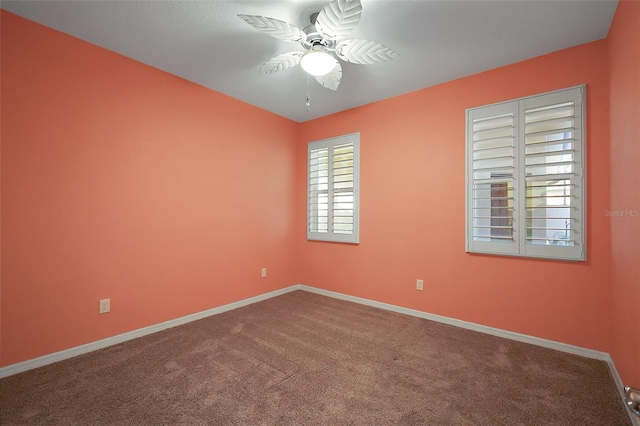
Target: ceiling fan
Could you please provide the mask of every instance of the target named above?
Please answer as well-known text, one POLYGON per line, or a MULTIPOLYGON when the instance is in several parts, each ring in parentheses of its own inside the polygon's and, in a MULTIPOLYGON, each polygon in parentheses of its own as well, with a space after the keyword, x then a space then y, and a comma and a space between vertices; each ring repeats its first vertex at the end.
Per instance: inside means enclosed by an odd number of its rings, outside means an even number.
POLYGON ((301 30, 293 25, 277 19, 260 16, 240 14, 238 16, 250 25, 262 32, 281 40, 300 43, 305 51, 296 50, 278 55, 270 59, 261 66, 260 73, 267 74, 284 70, 299 64, 324 87, 336 91, 342 77, 342 67, 332 52, 340 59, 354 64, 374 64, 388 61, 397 57, 397 52, 377 42, 358 38, 345 38, 357 27, 363 10, 360 0, 334 0, 317 13, 310 16, 311 25, 301 30))

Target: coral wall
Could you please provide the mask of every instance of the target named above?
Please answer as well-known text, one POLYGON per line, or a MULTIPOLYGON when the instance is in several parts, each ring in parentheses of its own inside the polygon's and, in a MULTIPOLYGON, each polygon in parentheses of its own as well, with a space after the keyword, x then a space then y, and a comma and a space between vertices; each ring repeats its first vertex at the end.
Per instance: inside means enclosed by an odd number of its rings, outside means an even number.
POLYGON ((640 388, 640 2, 630 1, 620 1, 608 38, 610 74, 610 100, 611 200, 607 210, 596 213, 606 216, 610 223, 612 239, 613 341, 611 352, 617 369, 625 383, 640 388))
POLYGON ((2 323, 2 351, 0 365, 7 365, 260 294, 295 283, 295 265, 291 265, 295 164, 294 148, 298 124, 103 49, 2 11, 2 323), (111 298, 111 313, 98 316, 98 301, 111 298), (268 267, 268 278, 260 278, 260 268, 268 267))
POLYGON ((607 46, 605 41, 598 41, 432 87, 302 124, 302 140, 298 148, 298 164, 305 164, 306 142, 358 131, 361 135, 361 190, 360 245, 348 245, 305 241, 305 166, 298 169, 298 224, 297 248, 303 255, 300 272, 305 284, 503 329, 603 351, 609 349, 611 318, 609 220, 600 213, 609 203, 609 101, 607 68, 603 63, 607 46), (465 109, 573 86, 587 84, 587 262, 569 262, 470 254, 465 252, 465 109), (417 278, 424 279, 424 291, 418 292, 415 288, 417 278))

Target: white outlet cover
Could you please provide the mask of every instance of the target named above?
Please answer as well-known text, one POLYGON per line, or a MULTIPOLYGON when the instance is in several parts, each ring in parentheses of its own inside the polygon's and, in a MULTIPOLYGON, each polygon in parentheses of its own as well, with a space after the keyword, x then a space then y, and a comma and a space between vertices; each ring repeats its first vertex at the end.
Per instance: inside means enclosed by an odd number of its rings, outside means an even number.
POLYGON ((110 311, 110 299, 101 299, 99 305, 99 314, 111 312, 110 311))

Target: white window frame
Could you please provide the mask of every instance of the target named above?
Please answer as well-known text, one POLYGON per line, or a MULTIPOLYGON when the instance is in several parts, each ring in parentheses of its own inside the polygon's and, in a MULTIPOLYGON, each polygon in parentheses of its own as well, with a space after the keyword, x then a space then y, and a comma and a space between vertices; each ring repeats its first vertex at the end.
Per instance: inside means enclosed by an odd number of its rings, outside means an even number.
MULTIPOLYGON (((494 104, 466 109, 466 235, 466 252, 577 261, 586 261, 586 132, 586 88, 584 84, 570 88, 494 104), (526 242, 533 237, 527 235, 528 225, 530 233, 537 232, 531 218, 527 226, 527 178, 534 181, 535 177, 527 176, 525 158, 525 112, 538 107, 560 104, 564 102, 574 102, 574 123, 572 135, 572 168, 570 189, 571 199, 570 218, 566 222, 571 222, 571 237, 573 245, 555 245, 557 241, 535 244, 526 242), (483 226, 474 224, 474 183, 478 184, 478 180, 474 181, 474 138, 473 124, 485 118, 504 115, 513 115, 513 169, 504 175, 512 177, 513 186, 512 193, 506 196, 512 199, 512 204, 506 208, 514 210, 511 229, 514 237, 501 240, 491 229, 489 237, 473 238, 483 226)), ((551 197, 545 194, 544 209, 549 208, 547 202, 551 197)), ((491 215, 493 221, 493 204, 491 204, 491 215)), ((540 154, 528 154, 530 158, 540 154)), ((494 197, 493 192, 490 197, 493 203, 494 197)), ((568 180, 562 176, 560 180, 568 180)), ((548 188, 548 184, 542 186, 548 188)))
POLYGON ((354 133, 308 143, 307 170, 307 240, 344 243, 359 244, 359 205, 360 181, 359 177, 360 173, 360 132, 354 133), (333 213, 333 202, 334 194, 338 194, 340 190, 334 190, 333 171, 333 162, 329 160, 328 183, 328 211, 329 211, 327 232, 313 232, 311 229, 311 203, 312 199, 311 174, 311 155, 312 151, 323 148, 327 148, 329 153, 329 159, 332 159, 334 147, 345 144, 353 144, 353 231, 349 234, 334 232, 333 213))

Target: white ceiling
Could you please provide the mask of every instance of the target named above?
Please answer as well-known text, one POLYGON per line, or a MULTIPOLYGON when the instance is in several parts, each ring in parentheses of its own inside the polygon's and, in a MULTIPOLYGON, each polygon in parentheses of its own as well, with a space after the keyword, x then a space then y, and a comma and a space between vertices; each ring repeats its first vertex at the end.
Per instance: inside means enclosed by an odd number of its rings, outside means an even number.
POLYGON ((306 111, 307 76, 300 67, 262 76, 258 71, 263 62, 278 54, 293 50, 303 50, 299 44, 281 41, 257 31, 237 17, 239 13, 271 17, 291 23, 302 29, 309 24, 309 16, 323 8, 329 1, 304 0, 146 1, 3 1, 0 6, 6 10, 280 115, 301 122, 309 120, 544 54, 606 37, 618 0, 566 0, 458 1, 362 0, 363 11, 360 24, 352 35, 380 42, 396 51, 400 56, 391 62, 373 65, 344 64, 341 85, 336 92, 321 87, 312 77, 309 82, 312 110, 306 111))

